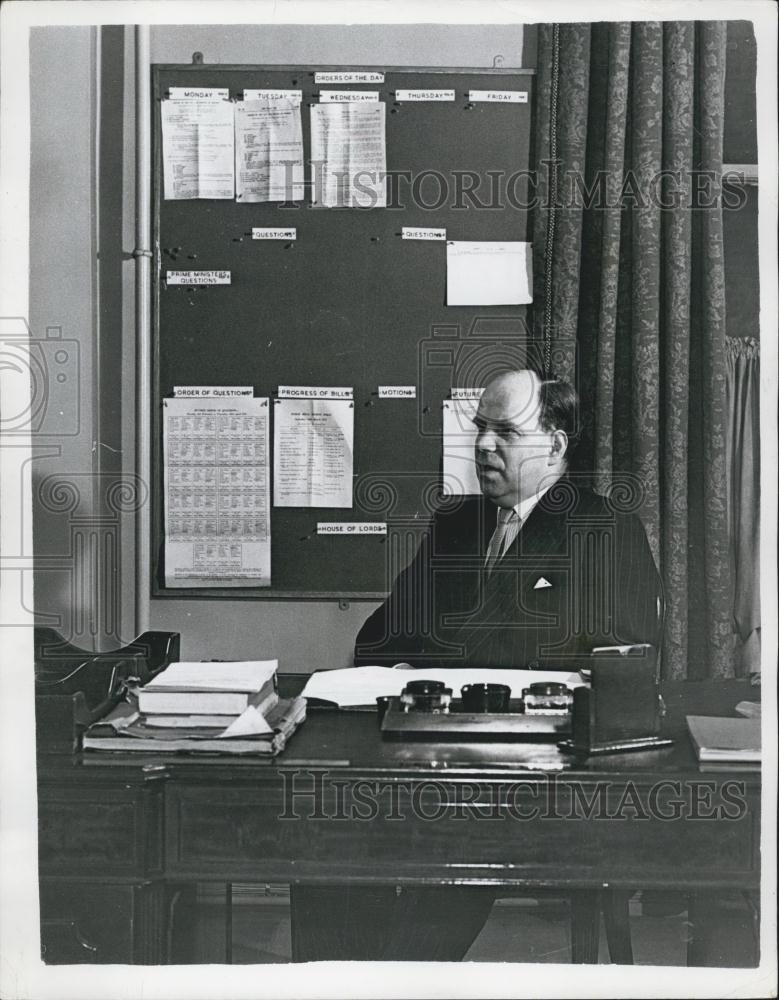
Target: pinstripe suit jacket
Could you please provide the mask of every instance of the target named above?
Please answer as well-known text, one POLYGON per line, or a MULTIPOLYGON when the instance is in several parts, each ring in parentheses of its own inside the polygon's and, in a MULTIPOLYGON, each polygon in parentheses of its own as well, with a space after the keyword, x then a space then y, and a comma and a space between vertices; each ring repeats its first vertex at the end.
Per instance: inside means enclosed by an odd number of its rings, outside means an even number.
POLYGON ((460 500, 448 510, 438 510, 411 563, 398 575, 387 599, 366 621, 356 638, 355 664, 391 664, 405 659, 415 666, 525 667, 562 670, 578 666, 595 645, 633 642, 659 643, 661 623, 658 611, 661 585, 643 526, 635 515, 616 511, 615 505, 564 476, 545 494, 524 523, 515 541, 489 576, 484 569, 485 554, 496 522, 496 506, 482 498, 460 500))

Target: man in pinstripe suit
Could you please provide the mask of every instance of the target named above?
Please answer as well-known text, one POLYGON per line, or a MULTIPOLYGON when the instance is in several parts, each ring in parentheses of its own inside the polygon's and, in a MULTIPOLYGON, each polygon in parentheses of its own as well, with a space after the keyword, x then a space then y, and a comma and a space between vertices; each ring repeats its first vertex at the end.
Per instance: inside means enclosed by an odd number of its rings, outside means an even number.
POLYGON ((356 639, 355 663, 392 663, 405 660, 416 666, 539 668, 569 670, 578 666, 595 645, 657 641, 659 580, 643 527, 636 515, 619 510, 619 503, 596 495, 568 471, 568 460, 577 429, 577 397, 572 387, 564 381, 544 381, 531 371, 514 371, 496 377, 484 390, 476 417, 476 462, 483 496, 459 501, 437 512, 413 562, 398 575, 389 598, 367 619, 356 639))
MULTIPOLYGON (((635 642, 659 643, 659 578, 641 521, 586 488, 568 472, 568 460, 577 428, 577 397, 570 384, 560 381, 544 381, 531 371, 513 371, 496 377, 484 390, 477 413, 476 460, 483 497, 459 501, 437 513, 411 564, 398 575, 389 598, 366 620, 356 639, 355 664, 392 664, 402 660, 414 666, 576 668, 596 645, 635 642)), ((297 958, 456 961, 462 959, 488 917, 495 894, 490 888, 454 887, 406 888, 387 886, 336 889, 301 886, 293 888, 297 958)))

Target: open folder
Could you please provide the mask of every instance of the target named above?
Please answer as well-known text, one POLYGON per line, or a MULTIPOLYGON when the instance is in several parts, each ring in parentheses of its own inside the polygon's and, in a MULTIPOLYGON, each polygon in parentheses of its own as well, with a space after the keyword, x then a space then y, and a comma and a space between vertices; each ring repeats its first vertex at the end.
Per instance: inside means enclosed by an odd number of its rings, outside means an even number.
POLYGON ((408 669, 396 667, 367 666, 319 671, 312 674, 301 693, 302 697, 332 703, 340 707, 375 706, 376 698, 383 696, 399 696, 408 681, 418 679, 442 680, 456 698, 463 685, 477 683, 496 683, 510 686, 512 698, 519 698, 523 689, 534 683, 563 683, 572 688, 585 683, 577 672, 524 670, 516 669, 464 668, 408 669))

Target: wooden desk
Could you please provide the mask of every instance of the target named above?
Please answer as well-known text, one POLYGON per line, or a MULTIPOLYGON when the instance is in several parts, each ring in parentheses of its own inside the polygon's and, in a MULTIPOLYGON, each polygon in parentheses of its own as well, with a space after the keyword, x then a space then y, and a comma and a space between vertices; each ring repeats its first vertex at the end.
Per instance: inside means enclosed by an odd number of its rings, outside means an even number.
MULTIPOLYGON (((533 889, 670 888, 692 892, 759 888, 759 772, 700 773, 686 734, 683 714, 692 711, 726 714, 749 690, 740 682, 715 684, 686 683, 666 686, 667 728, 679 741, 672 748, 578 762, 545 745, 392 743, 381 741, 374 714, 315 710, 276 760, 99 753, 39 757, 39 849, 44 959, 48 961, 164 963, 169 957, 173 901, 194 882, 277 882, 331 884, 471 884, 533 889)), ((282 693, 292 693, 303 681, 291 675, 282 679, 282 693)))

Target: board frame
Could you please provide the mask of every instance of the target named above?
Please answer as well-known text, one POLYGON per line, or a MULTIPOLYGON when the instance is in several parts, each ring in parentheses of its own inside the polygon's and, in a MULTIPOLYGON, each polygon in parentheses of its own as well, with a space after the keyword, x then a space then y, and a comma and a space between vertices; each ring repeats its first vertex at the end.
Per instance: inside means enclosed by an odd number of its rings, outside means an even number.
MULTIPOLYGON (((213 78, 222 73, 280 72, 311 76, 316 72, 351 71, 382 72, 386 75, 415 75, 480 76, 498 79, 508 77, 527 77, 530 122, 528 163, 532 162, 534 136, 532 127, 535 108, 536 89, 533 84, 536 73, 534 68, 501 66, 480 67, 403 66, 320 64, 315 65, 210 63, 194 61, 190 64, 155 63, 151 65, 152 81, 152 202, 153 219, 151 384, 152 388, 152 467, 150 497, 151 553, 150 595, 152 599, 187 599, 315 601, 376 601, 386 598, 387 590, 323 589, 268 587, 175 587, 166 587, 164 580, 164 492, 162 477, 162 398, 160 382, 160 300, 162 260, 160 216, 162 197, 161 101, 164 93, 159 78, 171 73, 192 73, 213 78)), ((532 241, 533 223, 532 212, 528 212, 526 222, 527 239, 532 241)), ((273 521, 273 489, 270 483, 271 517, 273 521)), ((317 508, 311 508, 312 518, 317 516, 317 508)), ((343 520, 352 519, 348 513, 345 509, 343 520)), ((269 430, 272 442, 272 423, 269 430)), ((372 87, 366 83, 358 86, 372 87)))

